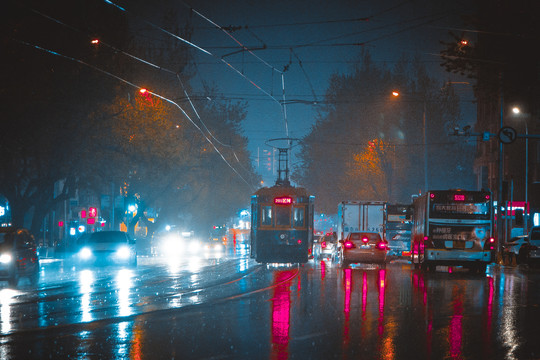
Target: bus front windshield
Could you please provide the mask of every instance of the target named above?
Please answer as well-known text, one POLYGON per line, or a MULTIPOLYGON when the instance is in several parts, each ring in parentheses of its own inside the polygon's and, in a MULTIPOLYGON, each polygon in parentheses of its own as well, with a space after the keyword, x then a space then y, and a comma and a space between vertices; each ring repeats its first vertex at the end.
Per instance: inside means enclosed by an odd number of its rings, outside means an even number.
POLYGON ((453 219, 467 219, 490 220, 491 216, 490 209, 490 202, 451 202, 445 203, 431 202, 430 214, 430 218, 453 219))

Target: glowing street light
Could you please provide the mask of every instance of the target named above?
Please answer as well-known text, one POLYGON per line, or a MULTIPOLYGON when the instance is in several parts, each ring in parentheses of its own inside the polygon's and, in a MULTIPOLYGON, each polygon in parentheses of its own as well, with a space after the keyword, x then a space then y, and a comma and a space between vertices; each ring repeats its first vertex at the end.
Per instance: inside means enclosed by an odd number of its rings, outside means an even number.
MULTIPOLYGON (((424 190, 426 193, 429 189, 428 188, 428 172, 427 149, 427 143, 426 138, 427 140, 426 129, 426 102, 424 98, 423 100, 423 118, 422 122, 423 130, 423 137, 424 159, 424 190)), ((396 90, 392 90, 392 96, 397 97, 401 96, 400 92, 396 90)))
MULTIPOLYGON (((525 207, 524 228, 525 234, 528 234, 528 129, 527 118, 524 119, 526 133, 525 140, 525 145, 526 149, 525 154, 525 160, 526 164, 525 171, 525 207)), ((521 113, 521 109, 516 106, 512 108, 512 112, 516 115, 518 115, 521 113)))

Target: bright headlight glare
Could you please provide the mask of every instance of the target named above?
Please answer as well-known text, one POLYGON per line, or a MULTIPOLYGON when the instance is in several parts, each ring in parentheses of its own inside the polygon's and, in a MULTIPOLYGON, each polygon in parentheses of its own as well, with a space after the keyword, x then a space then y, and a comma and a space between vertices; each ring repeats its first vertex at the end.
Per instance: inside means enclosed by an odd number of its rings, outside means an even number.
POLYGON ((86 247, 85 247, 81 249, 79 253, 79 257, 83 259, 84 260, 88 259, 92 256, 92 252, 90 248, 86 247))
POLYGON ((1 254, 0 257, 0 263, 8 263, 12 261, 12 257, 11 254, 1 254))
POLYGON ((192 241, 189 245, 189 250, 193 252, 194 252, 200 249, 200 243, 197 241, 192 241))
POLYGON ((168 239, 162 243, 161 247, 161 251, 165 254, 169 256, 173 256, 179 253, 180 253, 182 244, 181 243, 178 238, 170 238, 172 239, 168 239))
POLYGON ((123 246, 118 249, 116 255, 117 253, 118 258, 125 259, 129 258, 130 254, 130 250, 127 246, 123 246))

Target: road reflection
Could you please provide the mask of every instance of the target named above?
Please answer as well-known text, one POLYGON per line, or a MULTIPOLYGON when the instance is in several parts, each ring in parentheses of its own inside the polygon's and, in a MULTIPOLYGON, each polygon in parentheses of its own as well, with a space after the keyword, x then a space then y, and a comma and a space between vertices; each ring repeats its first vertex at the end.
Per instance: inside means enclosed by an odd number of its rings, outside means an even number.
POLYGON ((89 322, 93 320, 92 314, 91 299, 92 292, 93 288, 94 279, 94 275, 93 271, 89 270, 83 270, 80 272, 79 279, 80 293, 82 294, 81 299, 81 322, 89 322))
POLYGON ((287 359, 289 354, 288 350, 289 344, 289 340, 291 301, 291 281, 298 272, 299 271, 293 270, 275 271, 273 284, 275 284, 273 292, 272 303, 272 338, 271 359, 281 360, 283 359, 287 359))
POLYGON ((12 329, 11 318, 12 317, 11 312, 11 306, 13 302, 15 297, 19 295, 18 291, 7 288, 0 290, 0 310, 1 330, 2 334, 6 334, 10 333, 12 329))

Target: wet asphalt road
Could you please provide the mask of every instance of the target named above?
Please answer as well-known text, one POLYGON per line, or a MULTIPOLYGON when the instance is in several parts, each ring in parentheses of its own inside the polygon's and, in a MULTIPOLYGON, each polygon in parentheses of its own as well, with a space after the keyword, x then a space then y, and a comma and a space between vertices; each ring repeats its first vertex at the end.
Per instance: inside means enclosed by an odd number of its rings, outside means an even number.
POLYGON ((340 359, 540 359, 540 270, 521 267, 489 266, 485 275, 469 274, 466 270, 441 268, 435 273, 416 271, 404 260, 393 261, 383 270, 374 265, 354 265, 342 270, 330 261, 312 261, 301 266, 259 265, 240 251, 235 254, 166 261, 162 258, 140 258, 137 269, 114 268, 78 269, 75 263, 65 260, 44 259, 38 287, 22 280, 16 290, 0 284, 0 359, 340 359))

